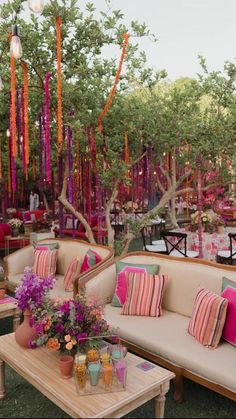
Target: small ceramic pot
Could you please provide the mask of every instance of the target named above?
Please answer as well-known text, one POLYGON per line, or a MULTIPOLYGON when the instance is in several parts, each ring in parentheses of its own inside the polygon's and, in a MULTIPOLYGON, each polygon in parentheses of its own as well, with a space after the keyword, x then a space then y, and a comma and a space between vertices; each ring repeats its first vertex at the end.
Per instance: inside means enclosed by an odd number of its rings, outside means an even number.
POLYGON ((59 367, 61 374, 62 377, 66 379, 68 379, 72 377, 73 371, 74 360, 73 356, 69 355, 62 355, 59 360, 59 367))

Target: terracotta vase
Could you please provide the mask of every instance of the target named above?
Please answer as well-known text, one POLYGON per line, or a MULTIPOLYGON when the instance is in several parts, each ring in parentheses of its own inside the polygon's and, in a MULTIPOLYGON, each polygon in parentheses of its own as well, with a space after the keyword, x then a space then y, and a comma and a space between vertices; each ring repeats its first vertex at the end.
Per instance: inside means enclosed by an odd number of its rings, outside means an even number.
POLYGON ((26 348, 30 348, 30 342, 36 335, 35 329, 30 324, 31 312, 27 308, 24 312, 24 319, 22 323, 18 326, 15 332, 15 339, 18 344, 22 347, 26 348))
POLYGON ((5 297, 6 293, 6 289, 5 285, 1 285, 0 288, 0 299, 6 298, 5 297))
POLYGON ((72 377, 73 371, 74 357, 70 355, 61 355, 61 356, 59 359, 59 370, 60 368, 61 375, 63 378, 68 379, 72 377))

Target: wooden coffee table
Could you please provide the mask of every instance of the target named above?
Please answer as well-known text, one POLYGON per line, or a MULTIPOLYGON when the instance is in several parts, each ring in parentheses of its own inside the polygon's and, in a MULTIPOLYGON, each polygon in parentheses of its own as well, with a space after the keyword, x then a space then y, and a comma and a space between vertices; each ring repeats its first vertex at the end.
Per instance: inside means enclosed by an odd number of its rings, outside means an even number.
POLYGON ((123 416, 148 401, 154 398, 155 412, 155 417, 160 418, 164 417, 165 395, 169 389, 170 380, 175 377, 173 373, 161 367, 156 366, 150 370, 144 371, 136 366, 144 361, 144 359, 135 355, 128 353, 126 357, 128 369, 126 389, 122 391, 99 394, 85 395, 78 395, 76 389, 74 377, 66 380, 61 377, 58 363, 59 353, 42 347, 34 350, 21 348, 15 341, 14 333, 0 336, 0 399, 5 398, 5 363, 6 363, 60 408, 73 418, 117 418, 123 416))

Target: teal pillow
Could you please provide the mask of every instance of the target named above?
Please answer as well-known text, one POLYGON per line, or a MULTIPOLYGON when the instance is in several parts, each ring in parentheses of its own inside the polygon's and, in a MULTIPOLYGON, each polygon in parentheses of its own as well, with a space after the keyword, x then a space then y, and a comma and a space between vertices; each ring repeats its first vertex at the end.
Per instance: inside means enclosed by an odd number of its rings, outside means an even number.
POLYGON ((116 263, 116 287, 114 295, 111 304, 112 306, 121 307, 122 307, 126 299, 127 290, 126 277, 126 272, 137 272, 146 273, 146 272, 154 275, 158 273, 159 271, 160 266, 158 265, 143 264, 129 263, 118 261, 116 263))
POLYGON ((236 288, 236 281, 229 280, 228 278, 224 277, 222 279, 222 291, 224 291, 224 289, 228 286, 235 288, 236 288))

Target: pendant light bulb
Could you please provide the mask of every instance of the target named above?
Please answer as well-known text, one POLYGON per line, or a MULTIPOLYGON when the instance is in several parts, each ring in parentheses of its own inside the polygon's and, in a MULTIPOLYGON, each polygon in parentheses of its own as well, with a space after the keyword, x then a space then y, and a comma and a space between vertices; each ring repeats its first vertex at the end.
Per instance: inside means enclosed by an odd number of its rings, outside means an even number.
POLYGON ((41 13, 43 11, 44 7, 44 1, 42 0, 28 0, 28 5, 31 11, 35 13, 41 13))
POLYGON ((12 30, 12 35, 10 47, 10 55, 14 57, 16 59, 20 59, 22 56, 22 48, 20 38, 20 33, 19 28, 17 25, 13 25, 12 30))
POLYGON ((4 87, 3 82, 1 76, 0 77, 0 91, 3 91, 4 87))

